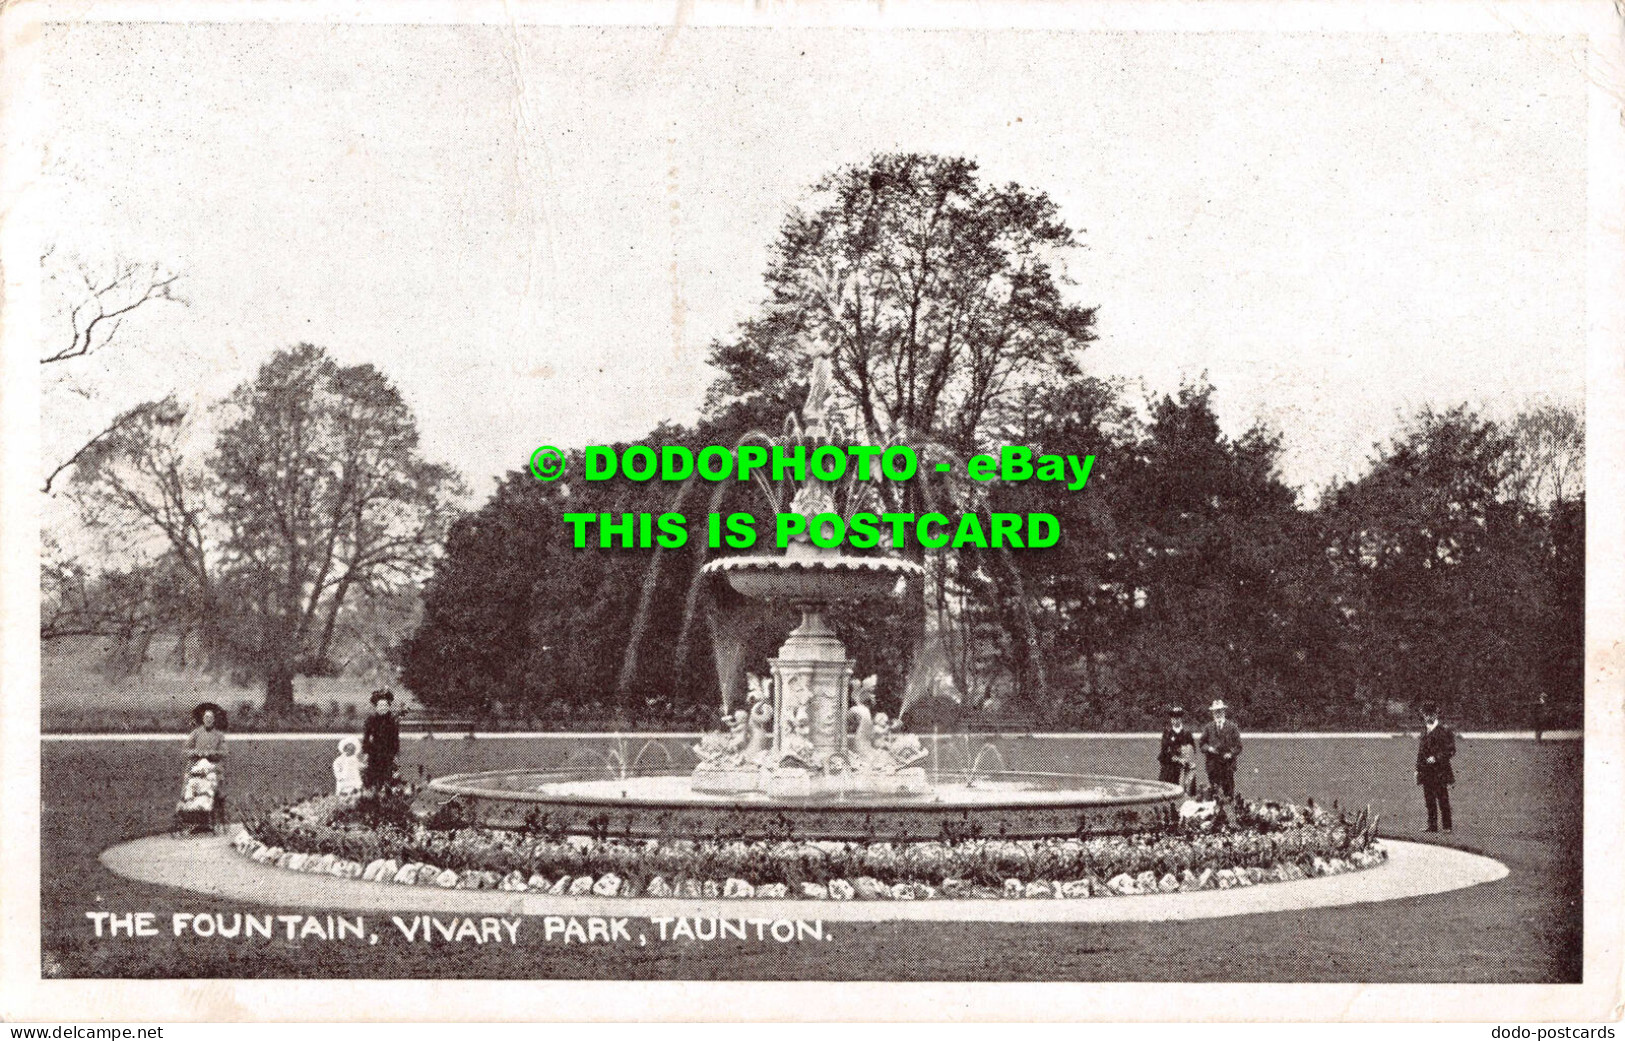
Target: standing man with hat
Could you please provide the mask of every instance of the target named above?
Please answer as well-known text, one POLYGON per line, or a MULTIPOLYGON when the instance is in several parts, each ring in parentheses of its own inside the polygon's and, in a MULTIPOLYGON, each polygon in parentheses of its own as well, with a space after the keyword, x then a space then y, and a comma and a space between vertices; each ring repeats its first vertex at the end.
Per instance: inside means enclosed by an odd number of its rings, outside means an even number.
POLYGON ((1162 734, 1158 756, 1159 780, 1166 783, 1176 783, 1186 788, 1189 773, 1193 771, 1193 750, 1195 743, 1195 735, 1184 728, 1184 710, 1180 705, 1170 708, 1170 719, 1162 734))
POLYGON ((1419 741, 1416 764, 1416 783, 1422 787, 1428 816, 1427 832, 1438 832, 1442 816, 1443 831, 1452 832, 1452 813, 1449 790, 1455 779, 1451 762, 1456 750, 1453 732, 1440 722, 1437 705, 1429 701, 1422 706, 1424 728, 1419 741))
POLYGON ((1235 796, 1235 766, 1243 748, 1239 728, 1226 718, 1227 710, 1223 700, 1215 700, 1210 707, 1212 721, 1201 733, 1200 746, 1206 757, 1206 772, 1209 784, 1227 799, 1235 796))
POLYGON ((370 698, 373 711, 364 724, 361 749, 365 762, 362 780, 365 789, 376 790, 388 787, 395 782, 395 762, 399 749, 399 724, 392 712, 393 694, 388 688, 373 691, 370 698))

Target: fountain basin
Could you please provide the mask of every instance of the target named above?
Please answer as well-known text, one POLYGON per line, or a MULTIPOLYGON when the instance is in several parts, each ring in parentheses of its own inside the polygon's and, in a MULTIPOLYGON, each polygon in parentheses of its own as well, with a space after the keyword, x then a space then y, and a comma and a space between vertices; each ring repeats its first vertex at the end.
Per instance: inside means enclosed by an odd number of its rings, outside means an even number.
POLYGON ((702 765, 691 776, 693 790, 710 794, 733 794, 759 792, 772 798, 802 800, 831 799, 848 801, 882 795, 927 795, 932 787, 924 768, 914 767, 883 773, 870 773, 858 776, 788 767, 761 769, 744 769, 714 768, 702 765))
POLYGON ((1133 832, 1157 825, 1186 797, 1180 786, 1153 781, 1091 775, 1009 771, 969 774, 940 774, 923 790, 817 792, 804 796, 751 791, 706 792, 693 790, 688 773, 639 773, 613 779, 583 771, 507 770, 445 776, 429 783, 434 793, 459 799, 479 823, 496 828, 526 828, 599 837, 690 839, 774 839, 911 842, 992 838, 1037 838, 1133 832))
POLYGON ((736 592, 755 599, 780 602, 825 604, 884 598, 893 592, 899 579, 920 573, 922 569, 913 562, 891 557, 855 557, 809 550, 798 546, 785 555, 723 557, 705 564, 704 573, 724 575, 736 592))

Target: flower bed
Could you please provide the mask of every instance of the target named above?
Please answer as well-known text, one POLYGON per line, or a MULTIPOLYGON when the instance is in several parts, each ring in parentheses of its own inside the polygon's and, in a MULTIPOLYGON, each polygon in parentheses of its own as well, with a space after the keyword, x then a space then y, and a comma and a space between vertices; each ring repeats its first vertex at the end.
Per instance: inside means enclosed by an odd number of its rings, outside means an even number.
POLYGON ((358 818, 353 801, 326 795, 251 819, 233 841, 237 850, 257 861, 295 870, 403 884, 571 895, 871 899, 1117 896, 1247 886, 1375 867, 1386 859, 1369 816, 1269 803, 1185 803, 1179 821, 1155 833, 1020 841, 978 840, 905 844, 789 841, 600 840, 556 837, 474 827, 440 829, 398 818, 371 825, 358 818))

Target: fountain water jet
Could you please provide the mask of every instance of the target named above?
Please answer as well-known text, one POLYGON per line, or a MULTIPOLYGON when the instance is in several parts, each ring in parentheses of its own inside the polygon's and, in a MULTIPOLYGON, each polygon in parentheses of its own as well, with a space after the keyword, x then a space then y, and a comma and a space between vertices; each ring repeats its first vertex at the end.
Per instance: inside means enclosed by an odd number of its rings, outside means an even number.
POLYGON ((636 752, 629 755, 630 744, 625 737, 617 737, 612 747, 606 750, 590 749, 576 749, 570 755, 566 761, 586 759, 593 766, 586 772, 596 774, 600 769, 611 779, 623 780, 633 776, 640 776, 639 767, 644 756, 651 751, 658 751, 664 758, 664 766, 668 771, 675 767, 676 762, 670 750, 660 741, 653 739, 646 740, 638 748, 636 752))

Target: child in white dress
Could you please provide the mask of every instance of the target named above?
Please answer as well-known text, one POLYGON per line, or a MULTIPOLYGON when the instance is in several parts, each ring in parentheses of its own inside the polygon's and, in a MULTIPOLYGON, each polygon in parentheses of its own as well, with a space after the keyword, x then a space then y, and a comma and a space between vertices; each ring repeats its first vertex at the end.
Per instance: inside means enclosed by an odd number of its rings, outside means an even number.
POLYGON ((332 767, 335 780, 335 794, 342 796, 359 794, 362 789, 362 765, 358 757, 359 743, 356 738, 348 737, 339 741, 340 754, 333 762, 332 767))

